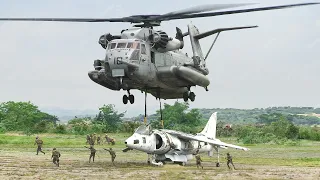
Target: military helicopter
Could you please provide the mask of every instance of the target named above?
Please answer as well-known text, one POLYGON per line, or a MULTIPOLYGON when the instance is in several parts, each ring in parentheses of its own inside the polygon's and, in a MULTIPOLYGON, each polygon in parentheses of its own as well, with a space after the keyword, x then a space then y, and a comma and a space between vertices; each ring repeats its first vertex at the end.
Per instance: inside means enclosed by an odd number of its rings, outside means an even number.
POLYGON ((155 30, 154 27, 159 26, 162 21, 216 16, 279 9, 310 5, 315 5, 320 3, 303 3, 287 5, 253 8, 212 12, 211 11, 250 5, 252 4, 218 4, 198 6, 168 13, 160 15, 136 15, 119 18, 0 18, 1 21, 50 21, 73 22, 127 22, 135 24, 133 28, 121 30, 120 35, 111 35, 109 32, 99 37, 99 43, 106 51, 106 55, 104 60, 94 60, 94 70, 88 73, 91 80, 100 85, 115 91, 126 90, 128 94, 123 96, 122 100, 124 104, 130 103, 133 104, 135 100, 134 95, 129 92, 135 89, 145 92, 145 96, 149 93, 159 99, 174 99, 183 98, 185 102, 189 100, 194 101, 196 95, 189 89, 194 86, 202 86, 207 92, 210 82, 208 78, 209 70, 206 65, 206 61, 211 50, 221 32, 226 31, 253 28, 258 26, 250 26, 226 28, 221 28, 201 33, 199 32, 198 28, 191 24, 188 25, 188 31, 183 33, 181 29, 177 27, 175 37, 170 37, 166 32, 159 30, 155 30), (214 34, 218 34, 217 35, 206 55, 202 52, 199 40, 214 34), (184 48, 184 43, 183 38, 189 35, 192 48, 193 56, 189 57, 180 50, 184 48))

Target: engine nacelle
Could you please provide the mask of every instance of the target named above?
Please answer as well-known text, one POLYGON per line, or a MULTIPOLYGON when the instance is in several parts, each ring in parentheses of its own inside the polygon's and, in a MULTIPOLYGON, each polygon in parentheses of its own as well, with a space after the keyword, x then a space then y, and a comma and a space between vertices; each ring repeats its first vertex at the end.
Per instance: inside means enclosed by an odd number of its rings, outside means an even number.
POLYGON ((184 42, 177 39, 174 39, 170 40, 167 44, 165 48, 162 48, 156 49, 156 51, 161 52, 165 52, 175 50, 182 49, 184 45, 184 42))
POLYGON ((122 37, 120 36, 114 36, 109 33, 103 35, 101 35, 98 42, 99 42, 100 45, 105 49, 106 49, 109 41, 116 39, 120 39, 122 37))
POLYGON ((153 49, 159 52, 165 52, 180 49, 182 49, 184 45, 184 42, 179 40, 175 38, 169 38, 167 34, 165 32, 161 31, 155 31, 151 36, 150 34, 149 39, 152 44, 153 49))

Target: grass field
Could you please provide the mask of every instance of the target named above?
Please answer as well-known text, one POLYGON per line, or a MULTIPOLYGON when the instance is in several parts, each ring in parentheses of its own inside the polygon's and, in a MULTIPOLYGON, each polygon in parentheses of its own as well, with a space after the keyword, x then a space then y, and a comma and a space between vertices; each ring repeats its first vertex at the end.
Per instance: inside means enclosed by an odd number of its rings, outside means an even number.
POLYGON ((320 179, 320 142, 308 141, 301 141, 298 146, 270 145, 248 145, 238 144, 233 138, 221 139, 223 141, 248 147, 252 150, 246 152, 230 149, 221 149, 221 167, 215 167, 216 158, 216 154, 212 157, 202 154, 204 169, 197 169, 195 165, 195 160, 191 160, 185 167, 169 163, 162 167, 151 166, 146 163, 147 155, 141 152, 135 151, 130 151, 124 154, 121 150, 125 148, 124 141, 130 134, 108 134, 112 137, 115 137, 117 143, 113 146, 105 144, 96 146, 97 151, 96 158, 94 163, 88 163, 89 151, 83 147, 85 144, 85 136, 73 135, 41 134, 40 137, 44 142, 43 148, 46 154, 42 154, 36 155, 36 147, 34 144, 35 136, 27 136, 14 133, 9 134, 0 134, 0 143, 1 147, 0 152, 0 179, 320 179), (61 152, 60 167, 55 167, 51 160, 51 151, 54 146, 61 152), (224 156, 229 151, 234 158, 234 164, 238 170, 228 170, 224 156), (113 147, 117 153, 116 162, 116 167, 111 164, 109 153, 102 149, 109 147, 113 147))

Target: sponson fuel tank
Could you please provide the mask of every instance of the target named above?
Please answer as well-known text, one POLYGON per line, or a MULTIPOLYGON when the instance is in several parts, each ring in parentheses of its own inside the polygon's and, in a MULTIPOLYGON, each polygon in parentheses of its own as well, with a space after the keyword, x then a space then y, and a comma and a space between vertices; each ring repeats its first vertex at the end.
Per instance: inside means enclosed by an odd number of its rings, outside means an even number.
POLYGON ((207 87, 210 83, 209 79, 206 76, 199 72, 191 68, 183 66, 171 66, 170 71, 177 76, 189 81, 195 84, 196 85, 204 87, 207 87))

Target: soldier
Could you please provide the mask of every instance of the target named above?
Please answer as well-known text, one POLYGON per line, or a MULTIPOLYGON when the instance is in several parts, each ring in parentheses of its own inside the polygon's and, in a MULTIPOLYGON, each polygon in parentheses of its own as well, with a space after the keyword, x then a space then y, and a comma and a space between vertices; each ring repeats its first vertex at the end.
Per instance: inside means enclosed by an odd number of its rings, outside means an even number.
POLYGON ((112 138, 110 141, 112 145, 115 145, 115 140, 112 138))
POLYGON ((235 171, 236 169, 234 165, 232 159, 232 155, 231 157, 230 153, 227 153, 227 158, 226 156, 228 168, 230 169, 232 168, 228 165, 231 163, 235 171))
POLYGON ((86 139, 86 144, 90 144, 90 136, 91 135, 87 134, 86 139))
POLYGON ((61 155, 59 151, 56 150, 56 148, 53 148, 52 155, 51 159, 52 158, 53 159, 53 163, 57 165, 59 168, 59 159, 61 155))
POLYGON ((89 148, 85 146, 85 148, 88 148, 89 149, 91 153, 90 152, 89 163, 90 163, 92 157, 93 161, 94 163, 94 160, 96 151, 93 146, 89 146, 91 147, 89 148))
POLYGON ((97 138, 97 144, 100 145, 101 139, 101 137, 99 135, 97 138))
POLYGON ((105 142, 109 144, 110 144, 110 139, 106 133, 105 135, 105 142))
POLYGON ((94 133, 92 139, 93 145, 94 145, 97 139, 96 134, 97 133, 94 133))
POLYGON ((113 164, 113 166, 114 164, 115 166, 114 161, 116 157, 116 155, 115 150, 114 152, 112 148, 108 149, 110 150, 104 148, 104 150, 108 151, 109 152, 111 156, 111 160, 113 164))
POLYGON ((201 165, 202 160, 199 153, 199 150, 197 150, 196 155, 195 154, 197 168, 199 168, 200 165, 202 168, 203 169, 202 163, 201 165))
POLYGON ((43 153, 44 154, 46 153, 42 151, 42 146, 43 142, 37 135, 34 145, 38 144, 36 145, 38 146, 37 149, 37 154, 35 155, 38 155, 39 151, 43 153))
POLYGON ((94 134, 90 134, 90 138, 89 142, 90 146, 94 146, 93 135, 94 134))

